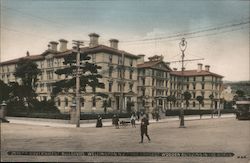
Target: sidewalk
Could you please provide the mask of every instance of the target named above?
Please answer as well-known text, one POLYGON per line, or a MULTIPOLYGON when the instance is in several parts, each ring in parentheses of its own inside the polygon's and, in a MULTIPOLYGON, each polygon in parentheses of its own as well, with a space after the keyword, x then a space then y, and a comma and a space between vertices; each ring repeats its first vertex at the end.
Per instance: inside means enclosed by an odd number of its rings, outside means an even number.
MULTIPOLYGON (((7 117, 7 121, 8 120, 11 122, 9 123, 21 124, 36 125, 50 127, 67 127, 74 128, 77 126, 74 124, 69 124, 69 120, 48 119, 39 118, 35 118, 17 117, 7 117)), ((164 123, 174 121, 179 121, 179 117, 178 116, 174 116, 172 117, 164 117, 158 121, 151 119, 148 121, 151 123, 164 123)), ((96 120, 81 120, 80 128, 81 127, 95 127, 96 123, 96 120)), ((200 116, 195 116, 191 115, 191 116, 186 115, 185 117, 185 121, 198 120, 200 120, 200 116)), ((112 125, 112 120, 110 119, 103 119, 103 127, 111 127, 112 125)), ((225 114, 220 116, 222 117, 220 118, 231 118, 236 116, 233 114, 225 114)), ((212 121, 211 115, 203 115, 201 120, 204 119, 211 119, 212 121)), ((129 120, 129 118, 120 118, 120 122, 122 120, 129 120)), ((218 119, 218 116, 216 115, 215 114, 213 119, 218 119)), ((136 124, 138 124, 141 122, 137 121, 136 120, 136 124)))

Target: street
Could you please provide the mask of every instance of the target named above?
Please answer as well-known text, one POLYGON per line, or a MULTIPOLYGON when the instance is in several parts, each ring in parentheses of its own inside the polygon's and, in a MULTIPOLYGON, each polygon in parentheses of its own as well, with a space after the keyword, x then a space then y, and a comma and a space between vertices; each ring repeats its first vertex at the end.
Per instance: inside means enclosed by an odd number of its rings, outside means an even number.
POLYGON ((179 128, 179 121, 168 121, 160 123, 151 123, 149 126, 149 134, 152 140, 150 143, 144 138, 144 143, 139 145, 140 137, 140 127, 138 124, 135 129, 130 126, 122 127, 116 129, 110 126, 101 128, 87 127, 76 128, 68 127, 60 127, 42 126, 26 124, 5 123, 1 124, 1 161, 12 161, 29 162, 34 161, 79 162, 220 162, 243 162, 247 163, 250 159, 250 143, 249 139, 250 133, 250 121, 239 121, 234 118, 221 118, 219 119, 213 119, 191 120, 185 121, 186 128, 179 128), (70 152, 227 152, 236 154, 232 157, 168 157, 146 156, 45 156, 23 155, 8 155, 7 151, 34 151, 61 152, 65 151, 70 152))

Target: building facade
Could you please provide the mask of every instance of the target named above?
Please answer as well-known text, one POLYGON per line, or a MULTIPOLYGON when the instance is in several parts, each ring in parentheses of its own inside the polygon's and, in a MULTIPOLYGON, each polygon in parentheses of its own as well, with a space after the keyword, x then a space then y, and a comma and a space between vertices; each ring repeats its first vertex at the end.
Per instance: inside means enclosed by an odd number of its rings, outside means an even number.
MULTIPOLYGON (((133 103, 132 111, 140 111, 151 112, 157 109, 165 110, 169 108, 169 102, 167 97, 171 95, 176 97, 177 100, 172 107, 178 108, 180 105, 180 96, 181 82, 184 77, 183 89, 188 91, 193 95, 190 103, 192 108, 199 108, 195 99, 198 95, 204 96, 204 102, 203 109, 210 109, 210 102, 209 95, 213 94, 215 98, 214 108, 218 108, 218 100, 220 96, 220 90, 222 83, 222 76, 209 71, 209 66, 205 66, 205 70, 202 70, 202 66, 200 63, 197 70, 186 70, 182 76, 181 71, 176 71, 171 69, 169 63, 163 61, 163 56, 156 56, 148 57, 149 61, 144 61, 144 55, 136 55, 118 49, 119 41, 116 39, 110 39, 110 46, 101 45, 98 43, 99 35, 95 33, 89 34, 90 42, 88 47, 81 48, 81 52, 86 53, 92 58, 89 62, 94 63, 102 67, 99 73, 103 76, 101 80, 105 85, 104 89, 97 88, 95 92, 102 92, 109 96, 107 99, 97 98, 88 87, 86 93, 81 95, 81 108, 82 112, 104 112, 103 104, 104 100, 108 101, 109 105, 107 112, 126 112, 128 107, 128 103, 133 103)), ((27 52, 25 57, 7 61, 0 63, 0 79, 7 83, 14 81, 19 82, 21 81, 15 78, 14 74, 17 63, 20 59, 30 59, 37 64, 42 73, 39 77, 38 85, 36 91, 38 94, 38 100, 47 100, 51 99, 52 88, 52 84, 60 80, 67 78, 67 76, 55 74, 55 71, 64 67, 64 57, 72 53, 75 49, 68 49, 67 45, 68 41, 60 38, 59 43, 55 41, 50 42, 46 51, 38 55, 31 55, 27 52)), ((55 99, 57 107, 63 112, 68 112, 75 101, 75 95, 73 89, 67 93, 60 93, 55 99)))

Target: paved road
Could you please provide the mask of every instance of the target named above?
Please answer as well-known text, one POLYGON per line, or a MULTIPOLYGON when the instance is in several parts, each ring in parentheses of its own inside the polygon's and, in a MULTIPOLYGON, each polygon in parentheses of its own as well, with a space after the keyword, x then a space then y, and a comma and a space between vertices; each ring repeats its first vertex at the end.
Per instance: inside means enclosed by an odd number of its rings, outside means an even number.
POLYGON ((26 124, 1 124, 1 161, 19 161, 24 162, 35 161, 78 162, 189 162, 195 163, 198 162, 233 162, 242 162, 247 163, 250 158, 250 143, 249 139, 250 135, 250 121, 239 121, 234 118, 218 118, 213 119, 193 120, 186 121, 186 128, 178 128, 180 121, 168 121, 161 123, 151 123, 148 130, 152 140, 149 144, 146 140, 144 144, 139 144, 140 139, 139 134, 139 126, 133 128, 129 126, 118 129, 111 127, 96 128, 92 127, 83 127, 79 128, 42 126, 26 124), (7 151, 70 151, 75 152, 96 151, 100 152, 104 151, 115 152, 232 152, 236 155, 232 157, 166 157, 116 156, 53 156, 7 155, 7 151))

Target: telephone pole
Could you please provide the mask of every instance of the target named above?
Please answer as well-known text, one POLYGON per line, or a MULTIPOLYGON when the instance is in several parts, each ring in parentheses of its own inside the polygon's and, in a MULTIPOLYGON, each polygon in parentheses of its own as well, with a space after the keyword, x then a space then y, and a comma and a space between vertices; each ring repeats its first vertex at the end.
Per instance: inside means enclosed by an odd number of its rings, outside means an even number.
POLYGON ((80 46, 83 46, 83 41, 79 41, 73 40, 73 44, 77 46, 76 64, 76 119, 77 119, 76 123, 76 127, 80 127, 80 116, 81 112, 80 99, 80 73, 79 75, 80 67, 80 46))

